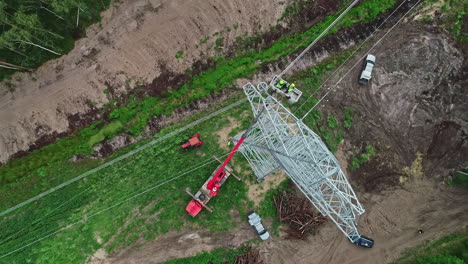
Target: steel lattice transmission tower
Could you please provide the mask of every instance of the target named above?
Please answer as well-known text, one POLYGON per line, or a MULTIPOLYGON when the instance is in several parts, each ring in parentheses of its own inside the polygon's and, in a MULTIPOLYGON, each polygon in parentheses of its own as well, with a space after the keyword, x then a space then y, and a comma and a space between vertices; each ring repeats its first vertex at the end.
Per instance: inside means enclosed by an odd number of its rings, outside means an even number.
MULTIPOLYGON (((279 169, 283 169, 290 178, 322 214, 329 217, 350 240, 355 243, 361 237, 356 226, 356 216, 362 214, 364 210, 334 156, 328 149, 319 136, 306 126, 302 121, 298 119, 275 98, 268 93, 268 89, 273 89, 273 82, 269 85, 264 82, 259 83, 257 87, 250 83, 246 84, 243 88, 250 103, 255 117, 264 107, 264 111, 239 150, 248 161, 252 168, 258 180, 261 180, 279 169)), ((237 142, 239 135, 232 139, 237 142)))

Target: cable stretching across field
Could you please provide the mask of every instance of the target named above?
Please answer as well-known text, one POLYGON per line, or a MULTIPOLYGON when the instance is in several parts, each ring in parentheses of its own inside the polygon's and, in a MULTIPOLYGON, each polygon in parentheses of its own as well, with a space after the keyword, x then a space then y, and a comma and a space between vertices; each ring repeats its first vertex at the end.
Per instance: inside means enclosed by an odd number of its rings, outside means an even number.
MULTIPOLYGON (((103 213, 113 208, 122 204, 138 197, 148 192, 153 190, 166 184, 182 177, 211 163, 217 160, 213 158, 206 162, 205 162, 198 166, 178 175, 158 183, 151 187, 134 195, 130 196, 130 197, 98 211, 77 221, 70 223, 65 226, 54 231, 48 234, 25 245, 11 251, 5 254, 0 255, 0 259, 4 258, 27 247, 37 243, 43 240, 60 232, 70 228, 80 223, 87 221, 87 220, 103 213)), ((219 157, 220 158, 228 156, 230 152, 219 157)))
MULTIPOLYGON (((164 140, 172 136, 198 124, 208 119, 232 108, 246 101, 246 98, 237 102, 215 112, 184 127, 178 129, 160 138, 154 140, 138 148, 115 159, 97 167, 94 169, 47 191, 1 213, 0 216, 4 215, 42 197, 66 186, 99 170, 111 165, 118 161, 122 160, 146 148, 164 140)), ((216 160, 213 159, 204 164, 179 175, 169 179, 133 196, 104 209, 98 211, 85 218, 70 224, 32 242, 1 256, 0 259, 5 257, 58 233, 80 223, 84 222, 88 219, 103 213, 115 207, 144 194, 154 189, 177 179, 216 160)), ((338 84, 342 81, 357 64, 356 63, 314 106, 313 108, 308 111, 304 117, 308 115, 338 84)), ((387 36, 401 21, 421 0, 419 0, 387 33, 380 39, 373 46, 369 51, 379 44, 381 40, 387 36)), ((282 75, 298 60, 305 54, 316 41, 314 41, 296 60, 283 71, 282 75)), ((335 20, 330 27, 326 29, 328 31, 335 22, 337 21, 335 20)), ((319 38, 324 34, 322 33, 319 38)))
MULTIPOLYGON (((292 66, 299 60, 303 57, 303 55, 309 51, 329 30, 350 10, 359 0, 354 0, 334 21, 310 44, 299 55, 279 74, 280 79, 287 71, 289 71, 292 66)), ((301 42, 301 44, 299 46, 303 44, 301 42)))
POLYGON ((296 114, 307 102, 309 100, 320 90, 329 79, 333 76, 353 57, 356 52, 360 50, 360 49, 367 41, 373 37, 375 33, 379 30, 396 11, 399 10, 402 5, 408 1, 406 0, 405 0, 383 21, 363 42, 344 60, 339 67, 330 74, 324 82, 320 85, 318 89, 313 92, 294 112, 293 114, 296 114))
POLYGON ((402 20, 422 1, 418 0, 395 24, 394 24, 394 25, 369 49, 367 51, 364 56, 363 56, 345 73, 332 87, 328 88, 329 91, 325 93, 325 95, 321 97, 317 103, 301 118, 301 120, 305 118, 316 106, 322 102, 325 97, 327 97, 330 92, 334 90, 337 86, 354 68, 366 57, 368 53, 376 47, 397 25, 399 25, 402 20))
MULTIPOLYGON (((57 206, 51 211, 33 221, 32 223, 27 226, 26 226, 15 232, 0 242, 0 246, 8 242, 12 239, 16 239, 15 236, 24 231, 27 230, 29 231, 29 228, 33 226, 37 223, 49 216, 68 203, 73 200, 77 198, 91 189, 95 185, 91 185, 76 195, 64 202, 57 206)), ((129 163, 134 161, 136 159, 133 159, 117 168, 117 171, 129 165, 129 163)), ((105 175, 100 179, 104 178, 105 179, 109 174, 113 174, 110 172, 105 175)))
POLYGON ((210 114, 187 125, 152 141, 138 148, 120 156, 99 166, 76 177, 46 191, 4 211, 0 213, 0 217, 9 213, 24 206, 41 198, 62 188, 79 180, 92 174, 117 162, 133 155, 153 145, 169 138, 177 134, 201 123, 213 117, 218 115, 239 105, 247 101, 246 98, 238 101, 221 109, 210 114))
MULTIPOLYGON (((73 183, 98 171, 130 156, 138 152, 164 140, 213 117, 247 101, 247 99, 242 99, 221 109, 202 118, 191 123, 184 127, 178 129, 162 137, 154 140, 142 146, 123 155, 101 165, 91 170, 76 177, 61 184, 35 196, 6 210, 0 212, 0 217, 5 215, 28 204, 37 200, 66 186, 73 183)), ((347 9, 330 24, 301 54, 280 74, 280 76, 287 72, 292 65, 304 55, 329 29, 356 4, 360 0, 354 0, 347 9)), ((298 48, 302 43, 297 46, 298 48)))

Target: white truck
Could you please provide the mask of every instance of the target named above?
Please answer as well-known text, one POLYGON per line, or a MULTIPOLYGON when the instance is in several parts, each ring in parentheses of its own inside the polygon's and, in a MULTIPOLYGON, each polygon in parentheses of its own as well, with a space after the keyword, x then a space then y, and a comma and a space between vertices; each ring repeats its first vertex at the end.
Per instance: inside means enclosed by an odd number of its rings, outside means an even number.
POLYGON ((254 212, 250 212, 248 215, 248 220, 250 225, 254 227, 257 233, 262 240, 267 240, 270 236, 270 235, 267 229, 262 224, 260 216, 254 212))
POLYGON ((359 79, 359 83, 364 85, 368 83, 371 80, 372 76, 372 72, 375 65, 375 62, 376 58, 374 55, 370 54, 368 54, 364 63, 364 66, 359 79))

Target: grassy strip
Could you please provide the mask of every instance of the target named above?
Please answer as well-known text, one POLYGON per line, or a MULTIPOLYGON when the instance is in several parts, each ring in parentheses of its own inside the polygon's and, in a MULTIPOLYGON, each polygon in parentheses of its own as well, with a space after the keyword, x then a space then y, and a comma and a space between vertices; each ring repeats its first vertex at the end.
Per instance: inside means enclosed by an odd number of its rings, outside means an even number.
POLYGON ((392 263, 395 264, 437 264, 441 263, 460 264, 468 263, 468 230, 465 230, 465 232, 449 235, 414 249, 407 250, 403 257, 392 263))
POLYGON ((242 247, 237 249, 226 249, 224 248, 216 249, 210 252, 206 252, 200 253, 193 257, 184 258, 171 260, 160 264, 190 264, 211 263, 215 264, 228 263, 234 263, 236 256, 242 255, 249 248, 245 247, 242 247))
MULTIPOLYGON (((449 0, 445 1, 441 0, 429 0, 423 2, 423 7, 430 8, 435 5, 440 5, 440 9, 442 12, 442 22, 440 26, 445 29, 452 33, 456 40, 460 42, 468 42, 468 33, 463 31, 463 27, 464 19, 466 19, 467 13, 467 6, 466 1, 460 0, 449 0)), ((425 22, 429 22, 433 19, 427 15, 421 18, 425 22)))
POLYGON ((453 186, 457 186, 468 187, 468 169, 466 169, 456 172, 454 178, 446 181, 446 184, 453 186))

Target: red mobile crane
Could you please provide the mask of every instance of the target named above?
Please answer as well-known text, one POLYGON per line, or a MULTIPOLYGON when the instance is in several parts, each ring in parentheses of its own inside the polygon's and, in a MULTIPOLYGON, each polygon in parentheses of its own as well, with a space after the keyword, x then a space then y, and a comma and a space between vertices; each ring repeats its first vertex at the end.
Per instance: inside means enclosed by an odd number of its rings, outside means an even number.
POLYGON ((186 207, 186 211, 192 216, 194 217, 204 208, 211 212, 214 211, 206 205, 212 197, 216 197, 220 188, 231 174, 239 180, 241 180, 233 174, 231 168, 226 165, 228 164, 243 142, 255 123, 258 121, 259 116, 264 112, 264 107, 257 115, 251 123, 248 129, 245 131, 228 156, 221 165, 220 164, 213 173, 205 182, 194 196, 187 188, 186 192, 193 198, 186 207))

